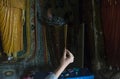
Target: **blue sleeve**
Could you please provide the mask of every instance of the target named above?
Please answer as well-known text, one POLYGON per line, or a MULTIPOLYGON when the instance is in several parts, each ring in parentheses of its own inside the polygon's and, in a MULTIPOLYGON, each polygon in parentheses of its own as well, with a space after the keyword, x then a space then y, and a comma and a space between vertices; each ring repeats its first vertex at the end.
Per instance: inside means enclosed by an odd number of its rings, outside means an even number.
POLYGON ((54 73, 50 73, 45 79, 58 79, 54 73))

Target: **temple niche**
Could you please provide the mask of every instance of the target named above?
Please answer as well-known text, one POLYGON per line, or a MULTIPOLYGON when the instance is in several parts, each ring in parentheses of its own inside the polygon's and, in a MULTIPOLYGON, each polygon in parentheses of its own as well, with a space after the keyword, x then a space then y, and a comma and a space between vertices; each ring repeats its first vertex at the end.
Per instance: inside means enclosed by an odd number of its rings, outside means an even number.
POLYGON ((67 68, 80 68, 82 69, 87 68, 95 75, 95 79, 110 79, 119 76, 119 60, 118 62, 119 55, 118 50, 119 52, 119 35, 118 31, 119 21, 119 11, 118 13, 119 5, 119 1, 117 0, 61 0, 0 0, 0 79, 18 79, 22 75, 31 71, 43 71, 48 72, 54 70, 59 65, 60 59, 62 55, 65 48, 69 49, 75 57, 75 62, 67 68), (116 52, 114 56, 112 51, 116 52), (115 44, 111 41, 115 40, 115 44), (111 48, 109 51, 109 46, 111 48), (115 27, 113 27, 115 23, 115 27), (111 52, 111 54, 108 53, 111 52), (116 57, 117 54, 117 58, 116 57))
POLYGON ((77 30, 79 23, 78 24, 80 15, 76 16, 75 15, 79 14, 79 8, 77 13, 72 12, 72 10, 79 6, 76 1, 74 4, 72 1, 63 2, 65 1, 50 1, 52 2, 45 0, 46 1, 38 0, 33 0, 31 1, 27 0, 23 0, 19 1, 15 0, 13 3, 12 0, 6 1, 8 0, 2 0, 1 3, 1 8, 3 8, 0 12, 1 12, 1 32, 1 46, 0 44, 1 50, 0 48, 1 53, 0 56, 2 60, 1 61, 2 64, 19 63, 26 62, 26 61, 32 64, 32 65, 36 65, 38 64, 42 66, 42 65, 49 64, 56 64, 57 67, 57 65, 59 60, 65 47, 71 49, 72 52, 77 51, 76 53, 82 50, 80 49, 75 49, 71 47, 73 42, 74 46, 75 45, 74 47, 79 46, 74 44, 81 43, 79 44, 83 43, 79 41, 78 42, 72 41, 73 36, 75 39, 80 40, 80 37, 78 37, 74 36, 77 32, 82 36, 84 31, 81 31, 79 30, 83 29, 84 24, 80 24, 80 28, 82 28, 77 30), (52 18, 53 16, 52 20, 49 19, 49 15, 51 14, 52 18), (60 11, 64 8, 65 12, 60 11), (56 62, 50 60, 54 60, 57 59, 58 58, 56 62), (49 12, 49 8, 51 9, 51 13, 49 12), (6 7, 6 10, 4 10, 4 6, 6 7), (15 13, 15 15, 14 16, 11 14, 15 13), (10 9, 7 9, 7 7, 10 7, 10 9), (73 8, 73 5, 77 5, 75 6, 73 8), (13 26, 13 28, 10 27, 13 26), (56 56, 58 56, 56 58, 55 57, 56 56), (55 59, 52 59, 52 58, 55 58, 55 59), (18 3, 19 5, 16 4, 18 3), (66 9, 69 8, 68 10, 66 9), (72 28, 74 27, 75 29, 72 28), (6 40, 9 39, 11 40, 6 40), (55 56, 52 57, 50 56, 55 56), (38 59, 40 58, 41 60, 38 59), (72 30, 72 34, 71 32, 72 30))
POLYGON ((0 31, 0 78, 3 78, 8 77, 14 79, 18 77, 26 70, 30 68, 34 70, 38 69, 39 70, 43 69, 44 70, 49 70, 49 68, 55 69, 59 64, 59 61, 62 55, 62 53, 65 47, 69 49, 74 53, 76 57, 76 62, 72 65, 77 67, 79 67, 77 66, 83 67, 83 57, 82 59, 83 53, 83 45, 84 39, 82 38, 84 34, 84 24, 80 23, 79 22, 79 7, 79 1, 77 0, 76 2, 70 1, 57 1, 37 0, 1 0, 0 3, 0 31), (49 6, 51 10, 50 14, 52 14, 52 20, 49 19, 49 6), (77 7, 77 12, 74 12, 71 10, 75 10, 77 7), (64 9, 64 12, 62 12, 62 9, 64 9), (75 34, 78 33, 77 35, 75 34))
POLYGON ((0 9, 1 7, 0 14, 0 24, 1 28, 0 33, 0 39, 1 37, 0 42, 1 42, 0 47, 1 47, 0 50, 1 63, 6 63, 6 64, 10 62, 16 62, 22 59, 24 59, 29 56, 30 52, 29 49, 30 51, 30 44, 31 36, 30 38, 31 33, 30 26, 31 25, 30 22, 30 4, 29 0, 28 1, 26 0, 20 0, 22 1, 16 0, 8 0, 10 1, 6 0, 1 0, 0 3, 0 9))
MULTIPOLYGON (((31 16, 31 11, 33 3, 32 3, 28 0, 1 0, 0 3, 0 36, 0 78, 5 79, 8 77, 10 79, 17 79, 19 77, 20 73, 21 72, 16 72, 20 70, 19 69, 23 68, 24 71, 24 69, 26 64, 26 60, 31 56, 33 51, 32 52, 31 47, 34 42, 35 41, 30 39, 33 38, 32 33, 33 35, 31 28, 33 21, 30 19, 33 19, 33 16, 31 16), (30 42, 33 41, 33 43, 30 42)), ((33 0, 32 2, 34 2, 33 0)))

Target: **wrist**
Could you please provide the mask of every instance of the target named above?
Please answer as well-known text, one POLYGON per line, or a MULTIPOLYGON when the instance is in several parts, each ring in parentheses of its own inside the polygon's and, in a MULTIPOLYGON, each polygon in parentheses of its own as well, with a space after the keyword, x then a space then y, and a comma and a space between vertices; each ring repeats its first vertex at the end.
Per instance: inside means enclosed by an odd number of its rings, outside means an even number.
POLYGON ((68 63, 62 63, 61 65, 60 63, 60 68, 66 69, 65 68, 70 64, 68 63))
POLYGON ((65 69, 68 65, 69 64, 60 64, 60 65, 56 70, 55 72, 54 72, 57 78, 60 76, 60 75, 65 69))
POLYGON ((64 62, 60 63, 60 66, 64 66, 65 67, 69 65, 71 63, 67 62, 64 62))

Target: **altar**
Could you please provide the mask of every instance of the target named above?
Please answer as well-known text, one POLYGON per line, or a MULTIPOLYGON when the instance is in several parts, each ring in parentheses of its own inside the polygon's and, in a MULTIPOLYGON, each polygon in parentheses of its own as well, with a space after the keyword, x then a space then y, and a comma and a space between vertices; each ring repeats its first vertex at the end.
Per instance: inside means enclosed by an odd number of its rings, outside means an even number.
POLYGON ((90 72, 88 68, 71 68, 73 69, 68 69, 64 71, 61 75, 59 79, 94 79, 94 74, 91 72, 90 72))
MULTIPOLYGON (((60 75, 59 79, 94 79, 95 76, 94 75, 92 72, 90 72, 88 68, 73 68, 69 69, 64 70, 64 72, 60 75)), ((34 79, 43 79, 51 73, 53 72, 36 72, 34 75, 34 79)))

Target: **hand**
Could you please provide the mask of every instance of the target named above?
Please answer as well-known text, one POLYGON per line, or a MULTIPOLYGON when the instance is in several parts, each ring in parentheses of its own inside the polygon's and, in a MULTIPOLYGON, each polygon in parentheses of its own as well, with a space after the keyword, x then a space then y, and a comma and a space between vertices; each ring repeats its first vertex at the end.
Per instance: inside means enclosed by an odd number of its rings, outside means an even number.
POLYGON ((73 55, 69 50, 65 49, 64 52, 64 53, 61 59, 60 66, 56 69, 54 73, 56 76, 57 79, 60 75, 68 65, 74 61, 74 56, 73 55))
POLYGON ((73 55, 69 50, 65 49, 64 52, 63 56, 61 60, 61 63, 60 64, 65 66, 69 65, 69 64, 74 62, 74 56, 73 55))

